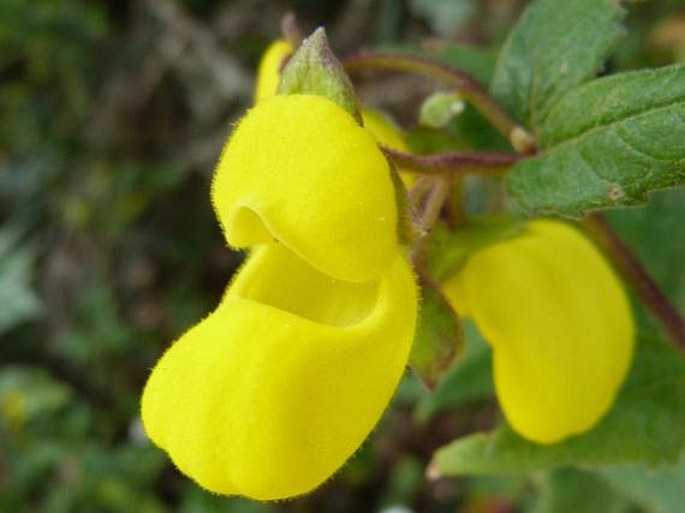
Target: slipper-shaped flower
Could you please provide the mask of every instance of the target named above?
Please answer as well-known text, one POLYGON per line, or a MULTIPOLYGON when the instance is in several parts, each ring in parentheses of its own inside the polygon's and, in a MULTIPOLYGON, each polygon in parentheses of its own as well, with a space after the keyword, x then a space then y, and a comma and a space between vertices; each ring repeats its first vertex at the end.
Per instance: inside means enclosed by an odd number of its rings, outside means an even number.
POLYGON ((510 424, 522 436, 540 443, 553 443, 592 428, 611 406, 630 365, 634 343, 634 324, 629 303, 617 277, 599 252, 580 232, 566 223, 548 220, 537 220, 529 223, 522 234, 487 247, 473 254, 460 272, 444 284, 445 294, 459 314, 473 317, 479 329, 493 349, 495 383, 498 399, 510 424))
POLYGON ((397 211, 394 187, 388 163, 371 135, 356 123, 353 117, 336 104, 322 97, 306 95, 278 95, 261 101, 241 120, 225 147, 213 181, 212 200, 229 245, 242 248, 277 240, 322 272, 345 281, 362 282, 374 279, 395 260, 397 252, 397 211))
POLYGON ((281 499, 306 493, 325 481, 354 453, 379 420, 403 374, 411 346, 417 314, 417 293, 414 278, 405 259, 396 251, 394 259, 377 280, 361 284, 338 281, 318 271, 280 244, 256 247, 229 288, 217 310, 179 339, 164 355, 151 374, 142 398, 142 416, 145 429, 154 443, 166 450, 180 470, 211 491, 263 500, 281 499))

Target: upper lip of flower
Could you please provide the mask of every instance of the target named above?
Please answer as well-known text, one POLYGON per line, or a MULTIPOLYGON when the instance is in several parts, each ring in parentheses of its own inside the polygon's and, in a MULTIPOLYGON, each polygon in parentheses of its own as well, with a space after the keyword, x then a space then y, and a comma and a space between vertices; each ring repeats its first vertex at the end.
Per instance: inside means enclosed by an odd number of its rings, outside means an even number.
POLYGON ((371 135, 358 125, 352 117, 333 102, 320 97, 308 95, 289 95, 263 100, 243 118, 227 143, 212 182, 212 201, 227 241, 231 246, 242 248, 278 240, 324 273, 345 281, 361 283, 378 278, 392 262, 398 246, 396 193, 388 163, 371 135))

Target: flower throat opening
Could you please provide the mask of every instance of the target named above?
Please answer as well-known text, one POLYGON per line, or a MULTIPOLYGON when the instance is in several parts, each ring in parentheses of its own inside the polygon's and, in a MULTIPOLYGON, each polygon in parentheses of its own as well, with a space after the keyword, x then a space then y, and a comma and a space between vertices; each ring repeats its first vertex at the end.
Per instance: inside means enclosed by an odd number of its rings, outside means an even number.
POLYGON ((337 327, 350 327, 363 321, 375 310, 379 297, 380 282, 352 283, 335 279, 317 270, 279 243, 258 248, 251 258, 259 261, 259 273, 252 273, 245 268, 244 279, 234 285, 237 296, 268 305, 321 324, 337 327))

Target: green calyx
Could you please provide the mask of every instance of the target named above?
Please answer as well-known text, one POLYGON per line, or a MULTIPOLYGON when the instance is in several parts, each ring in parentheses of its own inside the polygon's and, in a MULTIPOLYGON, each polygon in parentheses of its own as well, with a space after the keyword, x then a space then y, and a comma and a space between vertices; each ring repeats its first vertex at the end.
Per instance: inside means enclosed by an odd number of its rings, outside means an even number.
POLYGON ((324 28, 318 28, 315 32, 305 39, 284 68, 277 94, 308 94, 322 96, 334 102, 348 112, 362 125, 359 104, 353 86, 342 65, 330 48, 324 28))

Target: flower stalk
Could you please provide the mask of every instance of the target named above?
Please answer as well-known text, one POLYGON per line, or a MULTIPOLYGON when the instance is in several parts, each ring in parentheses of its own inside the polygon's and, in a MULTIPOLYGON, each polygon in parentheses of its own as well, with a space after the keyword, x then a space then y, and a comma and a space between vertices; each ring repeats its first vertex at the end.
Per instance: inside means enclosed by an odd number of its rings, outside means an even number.
POLYGON ((645 306, 663 327, 676 347, 685 353, 685 321, 654 280, 602 215, 598 213, 594 213, 585 218, 582 223, 590 235, 604 251, 607 256, 618 271, 629 284, 645 306))
POLYGON ((383 151, 390 161, 399 168, 419 173, 432 174, 466 175, 503 176, 511 166, 521 159, 521 155, 495 152, 471 153, 446 153, 421 156, 403 152, 384 147, 383 151))
POLYGON ((413 265, 420 275, 424 274, 424 270, 426 265, 429 237, 439 218, 443 207, 448 198, 451 191, 451 186, 449 177, 445 176, 440 176, 433 179, 432 185, 426 193, 424 201, 420 212, 414 222, 415 231, 417 235, 411 257, 413 265))

